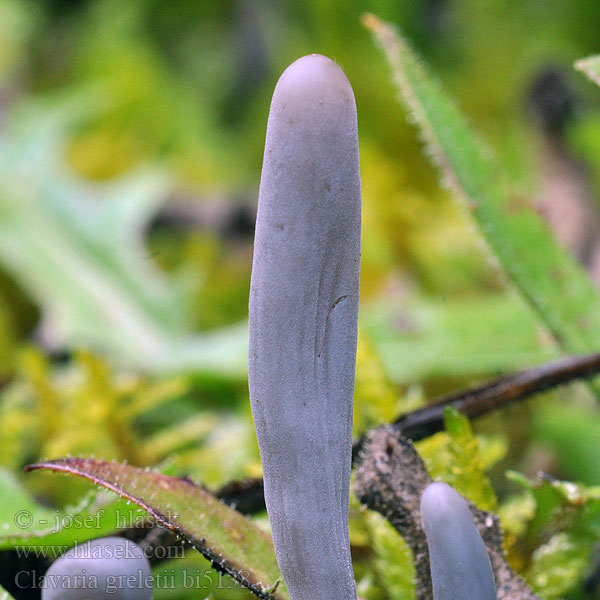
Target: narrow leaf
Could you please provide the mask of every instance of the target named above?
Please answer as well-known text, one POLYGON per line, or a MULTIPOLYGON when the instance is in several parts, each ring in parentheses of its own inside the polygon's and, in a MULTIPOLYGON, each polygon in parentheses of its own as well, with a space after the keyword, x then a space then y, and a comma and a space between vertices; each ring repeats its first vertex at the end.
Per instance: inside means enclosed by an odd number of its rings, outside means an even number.
POLYGON ((600 297, 583 270, 570 255, 561 248, 533 208, 526 200, 508 191, 498 174, 497 165, 489 153, 482 147, 456 107, 429 75, 408 44, 393 27, 368 14, 363 21, 381 45, 391 65, 402 99, 422 133, 431 156, 454 193, 478 224, 489 245, 506 274, 564 350, 574 354, 596 349, 600 333, 600 297))
POLYGON ((288 596, 282 583, 276 589, 268 591, 281 577, 276 561, 271 538, 241 514, 220 502, 211 494, 189 480, 164 475, 124 464, 88 459, 59 459, 29 466, 27 470, 44 469, 78 475, 106 488, 135 503, 148 512, 151 517, 191 544, 219 570, 228 574, 241 585, 263 600, 287 600, 288 596))

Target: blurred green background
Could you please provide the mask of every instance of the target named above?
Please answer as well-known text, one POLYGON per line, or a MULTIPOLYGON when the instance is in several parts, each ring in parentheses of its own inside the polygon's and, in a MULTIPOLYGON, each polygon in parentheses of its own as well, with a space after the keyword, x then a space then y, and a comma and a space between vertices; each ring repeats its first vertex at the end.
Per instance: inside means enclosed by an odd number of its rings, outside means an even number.
MULTIPOLYGON (((574 61, 600 48, 600 11, 596 0, 355 0, 228 0, 222 1, 162 0, 0 0, 0 465, 16 477, 15 482, 48 506, 66 508, 88 490, 86 483, 39 474, 21 476, 22 466, 39 459, 84 454, 154 466, 174 474, 187 474, 209 486, 260 473, 245 383, 246 325, 254 219, 269 101, 278 76, 292 60, 314 51, 334 58, 345 70, 354 88, 358 109, 364 207, 359 362, 356 431, 362 431, 436 395, 495 375, 550 360, 560 352, 491 260, 479 233, 443 188, 398 100, 386 61, 359 20, 366 11, 398 25, 497 155, 514 193, 533 202, 596 281, 600 281, 600 91, 571 67, 574 61)), ((573 387, 483 420, 478 431, 504 441, 505 457, 491 477, 501 495, 511 490, 502 473, 509 466, 533 475, 540 467, 564 478, 600 484, 600 419, 584 387, 573 387), (565 401, 572 403, 567 420, 560 411, 565 401)))

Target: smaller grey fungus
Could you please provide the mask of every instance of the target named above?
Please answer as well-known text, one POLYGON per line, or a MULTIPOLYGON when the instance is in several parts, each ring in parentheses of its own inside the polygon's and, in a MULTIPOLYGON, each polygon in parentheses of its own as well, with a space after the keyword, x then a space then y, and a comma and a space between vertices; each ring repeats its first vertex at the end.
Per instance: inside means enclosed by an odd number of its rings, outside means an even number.
POLYGON ((41 600, 104 600, 110 598, 114 600, 153 600, 153 581, 149 561, 137 544, 121 537, 107 537, 88 541, 73 547, 54 562, 43 577, 41 600))
POLYGON ((421 514, 429 549, 431 573, 433 585, 434 600, 497 600, 497 594, 493 572, 488 552, 472 518, 471 512, 465 500, 448 484, 435 482, 427 487, 421 497, 421 514))

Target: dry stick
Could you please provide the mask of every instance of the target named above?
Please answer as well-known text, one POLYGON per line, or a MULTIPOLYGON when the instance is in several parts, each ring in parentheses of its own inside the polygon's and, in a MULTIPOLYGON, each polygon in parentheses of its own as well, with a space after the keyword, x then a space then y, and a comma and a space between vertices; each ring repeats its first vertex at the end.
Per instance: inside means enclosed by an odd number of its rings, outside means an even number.
MULTIPOLYGON (((469 418, 478 417, 501 407, 575 380, 594 376, 600 373, 600 353, 580 356, 568 356, 546 364, 501 377, 479 387, 453 393, 440 399, 434 404, 399 417, 391 426, 398 434, 414 441, 419 440, 443 430, 443 414, 445 406, 452 406, 469 418)), ((244 482, 230 482, 215 492, 215 495, 244 514, 255 514, 265 509, 262 493, 262 479, 257 479, 244 482)), ((355 441, 353 447, 353 462, 355 463, 365 439, 370 432, 355 441)))
POLYGON ((569 356, 544 365, 502 377, 480 387, 454 393, 426 407, 399 417, 393 424, 394 429, 408 439, 420 440, 444 429, 443 413, 446 406, 452 406, 469 418, 474 418, 485 414, 503 406, 576 379, 590 377, 600 372, 600 353, 581 356, 569 356))
MULTIPOLYGON (((416 600, 434 600, 429 565, 429 556, 425 533, 421 521, 420 504, 422 493, 432 481, 427 472, 423 462, 414 449, 411 442, 399 436, 396 430, 389 426, 370 431, 360 454, 360 465, 356 472, 354 491, 359 500, 369 508, 382 514, 396 529, 405 540, 413 552, 416 572, 416 600)), ((492 513, 483 511, 468 503, 472 516, 489 554, 497 587, 498 600, 540 600, 507 565, 502 550, 502 538, 497 516, 492 513)))

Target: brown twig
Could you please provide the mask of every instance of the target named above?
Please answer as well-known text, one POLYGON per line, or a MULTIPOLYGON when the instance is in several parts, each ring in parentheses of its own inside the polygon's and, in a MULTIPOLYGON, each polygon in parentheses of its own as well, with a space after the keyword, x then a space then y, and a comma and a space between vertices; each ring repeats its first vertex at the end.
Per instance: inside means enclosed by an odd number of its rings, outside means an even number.
MULTIPOLYGON (((444 409, 448 406, 452 406, 470 419, 476 418, 499 408, 555 387, 578 379, 591 377, 600 373, 600 353, 580 356, 568 356, 546 364, 501 377, 478 387, 452 393, 439 399, 430 405, 397 418, 392 425, 393 429, 404 437, 416 441, 444 430, 444 409)), ((364 435, 353 444, 353 459, 357 456, 364 439, 364 435)))

